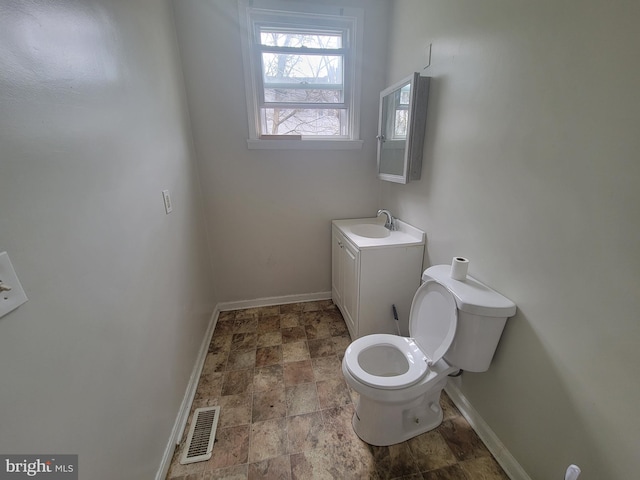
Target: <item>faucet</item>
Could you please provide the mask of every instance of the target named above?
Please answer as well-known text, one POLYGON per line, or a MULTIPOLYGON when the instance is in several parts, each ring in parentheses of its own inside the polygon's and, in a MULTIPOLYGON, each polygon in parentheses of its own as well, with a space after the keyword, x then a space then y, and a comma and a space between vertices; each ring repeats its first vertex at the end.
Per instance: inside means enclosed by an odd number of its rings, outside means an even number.
POLYGON ((386 215, 387 219, 384 226, 388 229, 392 231, 396 230, 395 220, 391 213, 387 210, 385 209, 381 209, 377 211, 377 216, 384 214, 386 215))

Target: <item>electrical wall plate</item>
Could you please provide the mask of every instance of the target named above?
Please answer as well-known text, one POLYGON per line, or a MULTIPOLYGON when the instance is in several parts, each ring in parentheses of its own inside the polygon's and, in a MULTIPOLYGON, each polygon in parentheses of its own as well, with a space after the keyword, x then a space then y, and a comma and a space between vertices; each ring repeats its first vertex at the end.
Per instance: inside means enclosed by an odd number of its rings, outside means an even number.
POLYGON ((0 317, 2 317, 25 303, 28 299, 20 283, 8 256, 7 252, 0 252, 0 317))

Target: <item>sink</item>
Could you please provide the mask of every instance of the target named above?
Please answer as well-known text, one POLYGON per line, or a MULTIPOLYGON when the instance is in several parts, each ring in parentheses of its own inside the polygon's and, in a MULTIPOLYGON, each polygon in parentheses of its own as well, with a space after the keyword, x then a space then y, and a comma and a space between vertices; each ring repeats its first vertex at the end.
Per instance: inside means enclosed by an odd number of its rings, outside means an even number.
POLYGON ((370 238, 384 238, 390 235, 390 230, 381 225, 373 224, 359 224, 351 227, 351 231, 356 235, 363 237, 370 238))
POLYGON ((384 227, 379 218, 375 217, 371 218, 347 219, 338 219, 332 221, 332 227, 338 230, 340 234, 350 241, 353 246, 359 249, 402 246, 424 245, 426 234, 417 228, 399 219, 395 219, 396 230, 391 231, 384 227))

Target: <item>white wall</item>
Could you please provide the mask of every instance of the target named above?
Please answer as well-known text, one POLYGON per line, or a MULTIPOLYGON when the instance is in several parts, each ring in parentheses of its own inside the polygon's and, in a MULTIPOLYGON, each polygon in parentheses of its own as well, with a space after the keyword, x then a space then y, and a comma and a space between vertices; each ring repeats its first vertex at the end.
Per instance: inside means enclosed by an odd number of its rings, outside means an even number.
POLYGON ((151 479, 158 468, 216 299, 214 293, 171 10, 168 1, 138 0, 134 2, 98 1, 19 1, 0 3, 0 251, 7 250, 30 301, 0 320, 0 452, 7 454, 79 454, 81 479, 151 479), (173 214, 164 214, 161 191, 167 188, 173 193, 173 214))
POLYGON ((276 296, 330 291, 330 221, 335 218, 374 217, 379 196, 379 186, 376 179, 375 142, 377 123, 377 95, 384 85, 385 38, 389 3, 384 0, 337 2, 363 7, 365 11, 363 82, 361 94, 363 100, 361 130, 365 145, 362 151, 271 151, 247 149, 248 127, 237 4, 235 0, 174 0, 177 29, 194 137, 205 200, 207 221, 211 229, 209 241, 216 273, 217 290, 223 302, 276 296))
POLYGON ((491 369, 485 374, 463 374, 463 392, 533 479, 559 479, 572 461, 584 468, 581 480, 636 478, 640 469, 640 422, 636 407, 640 404, 640 384, 636 376, 640 362, 640 187, 639 137, 640 109, 639 4, 630 2, 484 1, 396 0, 390 32, 388 82, 396 80, 413 71, 422 71, 425 46, 432 42, 432 63, 424 73, 433 77, 422 180, 406 186, 384 184, 381 205, 428 232, 428 264, 449 263, 455 254, 470 257, 470 272, 519 304, 518 315, 509 321, 491 369))

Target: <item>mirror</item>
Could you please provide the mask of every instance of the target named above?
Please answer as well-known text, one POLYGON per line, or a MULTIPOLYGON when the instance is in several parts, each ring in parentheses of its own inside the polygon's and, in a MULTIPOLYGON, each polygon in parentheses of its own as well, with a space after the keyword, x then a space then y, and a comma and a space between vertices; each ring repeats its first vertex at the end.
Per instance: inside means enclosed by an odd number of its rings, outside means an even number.
POLYGON ((378 177, 382 180, 405 184, 412 180, 420 179, 421 172, 423 147, 425 135, 429 84, 430 77, 421 77, 417 71, 409 77, 383 90, 380 95, 378 142, 378 177))

